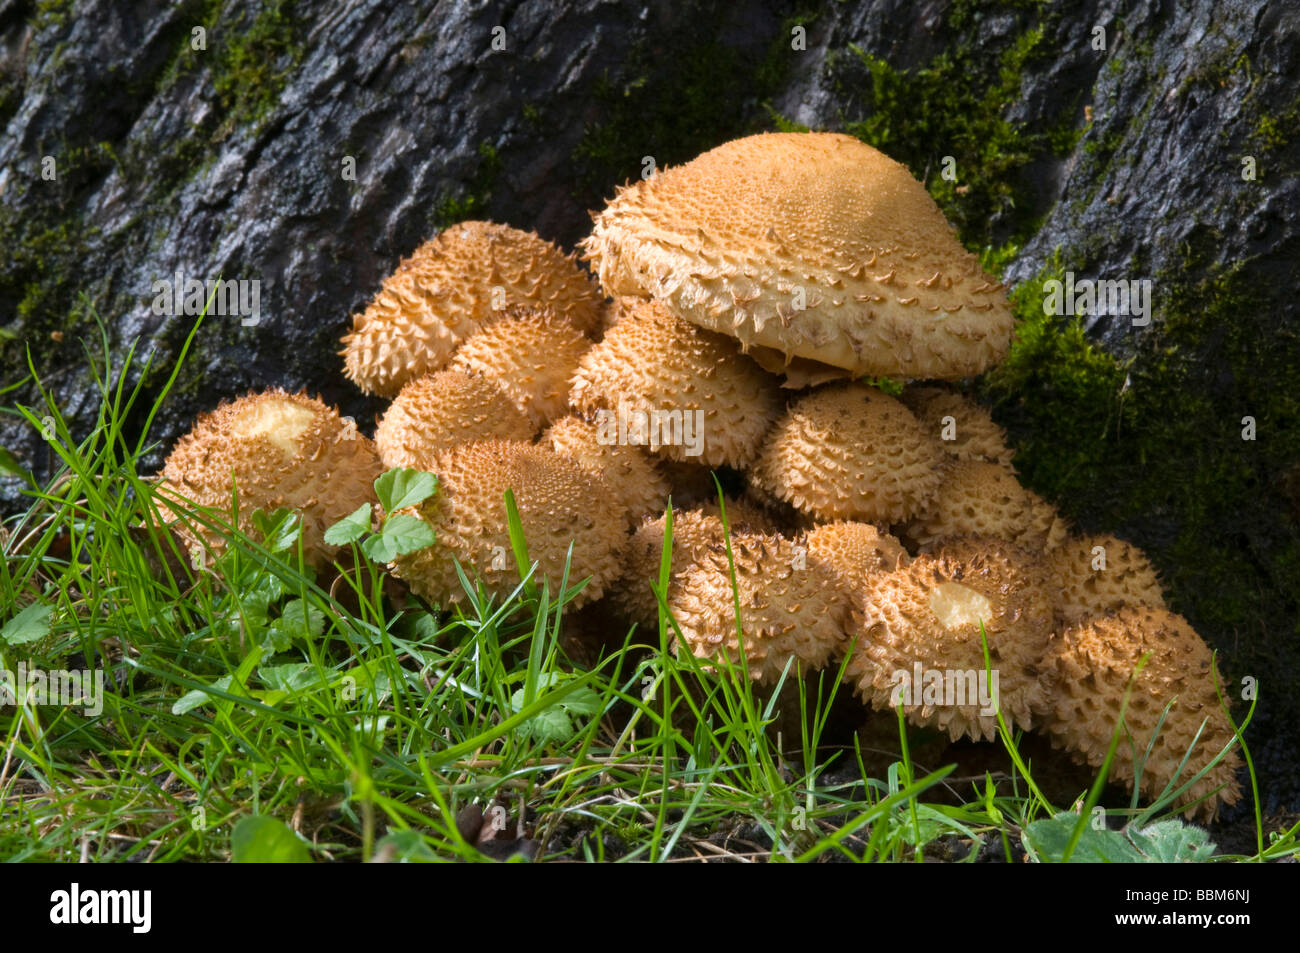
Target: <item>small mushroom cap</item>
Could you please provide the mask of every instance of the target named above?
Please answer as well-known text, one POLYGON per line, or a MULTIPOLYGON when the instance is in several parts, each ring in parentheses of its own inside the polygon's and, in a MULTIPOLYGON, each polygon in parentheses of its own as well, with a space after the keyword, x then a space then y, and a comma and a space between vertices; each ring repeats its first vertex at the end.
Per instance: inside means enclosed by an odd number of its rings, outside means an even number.
POLYGON ((502 439, 531 440, 537 429, 500 386, 492 380, 458 370, 446 370, 422 376, 405 384, 377 425, 375 441, 385 467, 427 468, 435 454, 456 445, 495 438, 502 439))
POLYGON ((622 429, 621 417, 626 417, 629 440, 633 439, 637 422, 644 419, 651 432, 642 436, 652 451, 673 460, 735 466, 747 465, 757 451, 761 438, 782 408, 777 382, 741 353, 734 340, 701 329, 674 316, 653 302, 643 301, 626 304, 630 311, 583 357, 574 379, 569 401, 588 418, 599 414, 598 425, 622 429))
POLYGON ((497 320, 469 336, 454 354, 450 368, 480 375, 498 384, 528 418, 536 431, 568 413, 569 383, 591 341, 567 320, 544 309, 511 307, 497 320))
POLYGON ((945 452, 960 459, 974 459, 998 463, 1010 469, 1014 452, 1007 444, 1005 430, 995 423, 989 411, 962 394, 940 387, 912 387, 904 391, 902 400, 925 425, 940 438, 941 445, 945 452))
MULTIPOLYGON (((1117 612, 1085 617, 1055 640, 1045 661, 1050 685, 1050 710, 1043 723, 1053 742, 1097 768, 1103 763, 1119 718, 1122 700, 1142 656, 1150 654, 1145 666, 1136 679, 1124 718, 1133 742, 1122 736, 1110 769, 1132 789, 1135 777, 1134 748, 1142 758, 1167 703, 1176 698, 1142 771, 1141 793, 1155 799, 1172 779, 1206 718, 1206 727, 1174 786, 1180 787, 1211 762, 1234 736, 1214 688, 1227 689, 1205 643, 1182 617, 1162 609, 1130 606, 1117 612)), ((1235 749, 1177 800, 1183 806, 1224 786, 1195 810, 1200 817, 1211 819, 1221 804, 1234 804, 1242 794, 1236 775, 1243 762, 1235 749)))
POLYGON ((1113 611, 1132 606, 1146 606, 1159 609, 1166 608, 1158 574, 1146 555, 1137 547, 1112 535, 1102 534, 1071 538, 1047 555, 1047 568, 1058 598, 1058 611, 1067 622, 1077 622, 1085 616, 1113 611))
POLYGON ((394 571, 419 595, 441 605, 460 602, 465 596, 453 560, 458 560, 471 581, 477 573, 487 591, 503 598, 520 582, 509 536, 505 492, 512 489, 530 559, 539 564, 533 580, 548 582, 552 596, 558 596, 569 544, 573 544, 568 586, 590 579, 569 605, 577 608, 600 597, 618 572, 626 537, 623 511, 605 480, 578 462, 527 442, 494 440, 456 446, 435 455, 431 469, 440 479, 435 496, 405 511, 424 520, 436 531, 436 544, 394 560, 394 571))
POLYGON ((837 521, 818 526, 808 532, 803 539, 809 554, 830 567, 846 592, 865 584, 870 577, 883 572, 891 572, 910 561, 909 555, 896 538, 871 524, 853 521, 837 521))
POLYGON ((463 340, 497 317, 493 310, 515 305, 544 307, 558 314, 583 333, 592 333, 599 327, 602 295, 576 260, 537 235, 490 222, 470 221, 452 226, 423 244, 390 275, 365 311, 353 316, 353 330, 343 338, 346 376, 367 393, 394 396, 407 381, 444 367, 463 340))
POLYGON ((939 465, 946 459, 936 437, 930 434, 901 402, 865 384, 851 383, 818 388, 797 399, 766 436, 759 457, 750 471, 750 479, 759 490, 821 520, 844 519, 891 523, 917 516, 931 501, 940 484, 939 465))
POLYGON ((602 476, 610 486, 618 500, 625 506, 630 524, 634 527, 644 517, 662 514, 668 501, 669 485, 660 473, 654 459, 640 447, 602 443, 596 426, 575 415, 559 418, 543 435, 542 443, 561 455, 573 458, 602 476))
MULTIPOLYGON (((716 502, 687 510, 674 510, 672 552, 669 582, 669 595, 674 591, 681 572, 698 562, 706 552, 720 548, 725 552, 727 527, 733 534, 739 531, 773 532, 774 528, 767 514, 740 501, 726 500, 727 520, 725 528, 716 502)), ((649 585, 658 582, 664 546, 666 518, 661 516, 644 519, 634 532, 625 551, 624 566, 618 585, 614 588, 611 601, 629 623, 652 624, 658 619, 659 603, 649 585)))
POLYGON ((945 467, 942 483, 925 512, 907 525, 904 534, 922 549, 932 548, 945 539, 966 535, 990 535, 1039 550, 1054 548, 1066 539, 1068 527, 1054 507, 1020 484, 1015 475, 1004 466, 979 459, 956 459, 945 467))
POLYGON ((974 537, 951 541, 937 552, 921 555, 892 572, 876 574, 852 591, 853 613, 849 633, 858 637, 845 675, 863 698, 878 710, 892 710, 904 688, 910 689, 904 714, 913 724, 946 730, 950 737, 993 738, 997 730, 996 715, 979 701, 979 683, 992 696, 994 685, 986 678, 980 623, 987 638, 991 670, 997 674, 996 696, 1007 723, 1029 728, 1048 700, 1039 673, 1053 633, 1054 619, 1044 571, 1031 553, 997 538, 974 537))
MULTIPOLYGON (((709 547, 682 572, 668 603, 686 644, 697 658, 715 660, 724 655, 737 665, 742 657, 736 622, 736 598, 738 594, 746 664, 750 677, 763 684, 777 681, 791 658, 798 660, 790 674, 823 668, 841 655, 847 641, 845 630, 849 606, 847 594, 841 589, 831 568, 786 537, 738 530, 732 534, 732 561, 723 547, 709 547), (731 569, 734 560, 735 588, 733 593, 731 569)), ((675 650, 680 654, 681 642, 674 640, 675 650)))
POLYGON ((851 370, 856 375, 951 379, 975 376, 1004 357, 1009 348, 1013 319, 1002 285, 982 271, 976 257, 961 246, 933 199, 905 167, 851 136, 833 133, 772 133, 728 142, 682 165, 622 188, 597 218, 583 246, 608 294, 649 295, 697 325, 792 355, 851 370))
MULTIPOLYGON (((354 425, 318 399, 276 389, 233 400, 198 418, 190 432, 180 438, 162 468, 164 497, 174 494, 229 514, 236 486, 239 499, 239 530, 253 535, 252 513, 259 508, 268 514, 283 506, 302 514, 302 547, 309 563, 325 565, 337 548, 324 544, 324 531, 365 502, 375 500, 373 482, 383 470, 373 445, 354 425)), ((212 532, 196 527, 210 547, 220 550, 225 544, 212 532)))

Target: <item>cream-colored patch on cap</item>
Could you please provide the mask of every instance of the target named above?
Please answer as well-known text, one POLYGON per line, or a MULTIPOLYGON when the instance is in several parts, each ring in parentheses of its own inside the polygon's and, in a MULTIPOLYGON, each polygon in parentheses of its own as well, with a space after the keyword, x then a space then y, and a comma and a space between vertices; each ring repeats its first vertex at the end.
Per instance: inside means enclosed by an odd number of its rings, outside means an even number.
POLYGON ((245 439, 263 438, 277 447, 289 458, 296 456, 299 451, 298 440, 311 425, 315 416, 311 409, 290 401, 271 399, 252 404, 231 423, 231 431, 235 436, 245 439))
POLYGON ((954 582, 943 582, 935 587, 929 599, 930 608, 938 620, 946 629, 953 630, 968 626, 977 627, 982 620, 986 621, 992 618, 992 606, 987 597, 970 587, 954 582))

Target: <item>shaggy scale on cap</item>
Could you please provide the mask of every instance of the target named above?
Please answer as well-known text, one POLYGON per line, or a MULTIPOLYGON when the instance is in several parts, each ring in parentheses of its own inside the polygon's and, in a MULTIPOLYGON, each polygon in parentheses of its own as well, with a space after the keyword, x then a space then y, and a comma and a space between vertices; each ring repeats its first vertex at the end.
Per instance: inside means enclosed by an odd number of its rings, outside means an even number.
POLYGON ((940 485, 939 467, 945 457, 939 443, 901 402, 865 384, 842 384, 817 389, 797 399, 768 434, 749 477, 759 490, 821 520, 844 519, 891 523, 914 517, 928 505, 940 485))
POLYGON ((386 281, 365 311, 354 316, 352 331, 343 338, 346 376, 366 392, 392 397, 410 379, 444 368, 460 342, 497 316, 493 309, 517 305, 549 308, 586 335, 597 330, 601 319, 602 295, 575 260, 535 234, 488 222, 472 221, 455 224, 419 247, 386 281))
POLYGON ((851 521, 839 521, 818 526, 804 536, 809 555, 828 565, 834 572, 846 592, 864 584, 870 576, 880 573, 893 571, 910 561, 908 554, 896 538, 871 524, 851 521))
MULTIPOLYGON (((383 470, 373 444, 348 421, 318 399, 276 390, 241 397, 199 417, 190 432, 180 438, 160 471, 166 491, 229 514, 236 485, 239 499, 239 530, 253 534, 252 513, 259 508, 268 514, 283 506, 302 513, 302 544, 306 558, 316 565, 326 564, 337 548, 324 544, 324 531, 365 502, 375 500, 373 482, 383 470)), ((223 543, 212 534, 200 529, 209 545, 219 550, 223 543)))
POLYGON ((998 703, 1008 723, 1030 729, 1048 701, 1041 677, 1043 661, 1053 634, 1054 617, 1043 571, 1029 552, 1000 540, 986 537, 954 540, 934 554, 923 554, 893 572, 874 575, 853 591, 853 617, 848 633, 858 635, 846 676, 874 709, 890 710, 906 675, 910 689, 905 715, 913 724, 946 730, 950 737, 993 738, 997 730, 996 714, 982 712, 978 696, 971 697, 985 669, 980 623, 987 638, 991 670, 998 674, 998 703), (935 678, 953 687, 951 695, 931 694, 935 678), (918 665, 922 674, 921 685, 913 684, 918 665))
POLYGON ((539 564, 533 580, 548 582, 552 596, 558 596, 567 552, 572 542, 569 586, 591 579, 570 604, 575 609, 598 598, 617 574, 626 537, 623 509, 604 480, 576 461, 539 446, 517 441, 487 441, 455 447, 435 455, 432 470, 439 478, 438 492, 429 501, 407 510, 427 522, 436 531, 436 544, 394 560, 394 571, 419 595, 441 605, 462 601, 464 593, 452 559, 458 560, 471 581, 476 572, 489 592, 501 598, 520 582, 509 536, 505 492, 512 489, 530 558, 539 564))
POLYGON ((603 410, 614 423, 625 411, 675 416, 684 426, 687 417, 702 437, 702 452, 692 456, 680 440, 661 443, 654 451, 673 460, 704 464, 744 466, 752 459, 764 434, 782 408, 777 381, 740 353, 734 341, 681 320, 651 301, 624 303, 629 312, 608 331, 603 340, 584 355, 574 379, 570 402, 589 418, 603 410))
POLYGON ((906 526, 905 535, 923 549, 932 548, 942 540, 963 535, 990 535, 1036 549, 1048 549, 1061 545, 1069 529, 1054 507, 1020 484, 1014 474, 1004 466, 978 459, 959 459, 951 462, 945 469, 945 476, 931 504, 921 516, 906 526))
POLYGON ((567 413, 569 384, 582 356, 591 345, 591 341, 566 320, 544 309, 514 307, 504 311, 499 319, 468 337, 455 353, 450 368, 481 375, 499 385, 538 430, 567 413))
POLYGON ((667 505, 669 490, 668 483, 660 473, 654 460, 641 447, 602 443, 595 426, 576 416, 571 415, 558 420, 543 434, 542 443, 560 454, 574 459, 601 475, 613 490, 616 497, 626 508, 630 523, 634 525, 644 517, 662 513, 667 505))
MULTIPOLYGON (((1052 683, 1051 708, 1045 726, 1053 741, 1097 768, 1103 763, 1119 716, 1123 697, 1142 655, 1151 654, 1136 680, 1124 717, 1139 757, 1143 756, 1166 704, 1176 697, 1142 773, 1141 793, 1150 800, 1158 796, 1173 776, 1205 719, 1209 721, 1175 786, 1181 786, 1208 764, 1234 736, 1220 705, 1214 684, 1227 691, 1208 647, 1183 617, 1161 609, 1134 607, 1083 619, 1056 639, 1046 660, 1052 683)), ((1223 789, 1195 810, 1205 820, 1214 816, 1220 804, 1234 804, 1242 793, 1235 775, 1243 762, 1235 749, 1178 800, 1184 806, 1224 785, 1223 789)), ((1111 772, 1132 789, 1136 773, 1132 746, 1121 735, 1111 772)))
MULTIPOLYGON (((785 537, 736 530, 732 535, 732 554, 735 570, 735 589, 733 593, 729 560, 725 550, 709 549, 683 571, 670 596, 669 607, 691 652, 700 659, 718 660, 724 655, 738 665, 741 658, 740 640, 737 635, 735 598, 738 594, 745 655, 749 676, 760 683, 775 683, 791 658, 798 660, 791 673, 821 669, 842 654, 846 641, 845 626, 849 609, 848 597, 838 586, 832 569, 785 537)), ((680 654, 680 641, 674 646, 680 654)))
POLYGON ((1047 556, 1048 571, 1058 596, 1058 609, 1066 621, 1075 622, 1088 615, 1113 611, 1129 606, 1147 606, 1160 609, 1166 608, 1158 575, 1146 555, 1137 547, 1110 534, 1072 538, 1047 556))
POLYGON ((972 459, 998 463, 1010 470, 1014 451, 1007 446, 1005 430, 994 422, 988 410, 960 393, 937 387, 913 387, 903 391, 902 400, 925 425, 938 437, 945 452, 960 459, 972 459))
POLYGON ((386 411, 376 428, 376 444, 384 466, 426 469, 435 453, 456 445, 495 438, 500 439, 531 440, 537 429, 500 386, 491 380, 457 370, 446 370, 421 377, 407 383, 386 411))
POLYGON ((981 270, 977 258, 962 247, 929 193, 903 166, 851 136, 833 133, 772 133, 731 141, 681 165, 621 188, 598 217, 583 247, 608 294, 648 295, 697 325, 792 355, 851 370, 855 375, 955 379, 977 375, 1003 358, 1009 349, 1013 319, 1002 285, 981 270))

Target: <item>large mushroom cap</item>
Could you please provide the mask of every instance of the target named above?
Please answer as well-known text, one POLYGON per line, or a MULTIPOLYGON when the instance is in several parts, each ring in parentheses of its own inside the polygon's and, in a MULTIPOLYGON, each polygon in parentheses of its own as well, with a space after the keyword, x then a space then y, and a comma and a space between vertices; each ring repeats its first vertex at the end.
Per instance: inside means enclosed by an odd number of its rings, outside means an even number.
POLYGON ((930 434, 903 404, 878 390, 863 384, 852 383, 818 388, 796 400, 765 438, 759 457, 750 471, 750 479, 763 494, 791 503, 797 509, 823 520, 844 519, 891 523, 914 517, 929 504, 940 483, 939 467, 945 458, 936 436, 930 434))
POLYGON ((954 740, 962 736, 991 739, 998 729, 995 710, 980 700, 981 682, 987 701, 994 695, 1008 723, 1029 728, 1047 704, 1041 677, 1042 663, 1053 634, 1054 617, 1042 570, 1031 553, 1000 540, 985 537, 954 540, 935 553, 921 555, 896 571, 873 575, 852 593, 854 604, 850 634, 858 636, 846 675, 872 707, 886 711, 902 700, 906 717, 915 724, 945 729, 954 740), (996 688, 985 673, 981 625, 988 644, 991 671, 997 674, 996 688))
MULTIPOLYGON (((365 502, 375 500, 373 482, 383 470, 372 443, 322 401, 276 389, 239 398, 199 417, 191 431, 180 438, 162 468, 164 496, 177 494, 199 505, 230 513, 234 490, 238 488, 240 531, 253 533, 252 513, 259 508, 268 513, 285 506, 302 514, 302 543, 306 559, 316 564, 325 563, 336 548, 324 544, 324 531, 365 502)), ((223 543, 208 531, 197 528, 209 545, 219 550, 223 543)))
POLYGON ((477 572, 488 592, 503 597, 520 582, 509 534, 505 491, 513 490, 529 558, 539 565, 533 579, 548 582, 552 595, 557 597, 570 544, 573 550, 568 582, 571 587, 588 578, 589 582, 570 604, 575 608, 598 598, 619 570, 621 550, 626 541, 623 509, 603 479, 585 467, 546 448, 518 441, 485 441, 451 448, 435 456, 431 470, 440 478, 436 496, 409 511, 426 521, 436 532, 436 544, 394 560, 394 570, 417 594, 440 604, 459 602, 465 597, 453 560, 458 560, 471 581, 477 572))
POLYGON ((506 310, 499 319, 469 336, 455 353, 450 365, 451 369, 479 374, 493 381, 506 392, 538 430, 567 413, 570 381, 582 355, 591 345, 591 341, 567 320, 545 309, 513 307, 506 310))
POLYGON ((1075 537, 1050 552, 1047 557, 1048 572, 1058 597, 1058 610, 1068 622, 1076 622, 1085 616, 1141 605, 1164 610, 1165 604, 1159 578, 1153 565, 1139 548, 1110 534, 1075 537))
POLYGON ((456 445, 495 438, 530 440, 537 429, 500 386, 491 380, 457 370, 447 370, 418 377, 404 385, 377 425, 375 441, 385 467, 427 468, 435 453, 456 445))
POLYGON ((939 387, 911 387, 903 392, 902 400, 931 431, 938 436, 945 452, 960 459, 974 459, 998 463, 1010 469, 1014 452, 1007 444, 1005 431, 993 419, 989 411, 962 394, 939 387))
POLYGON ((751 460, 765 431, 779 412, 781 404, 777 382, 741 353, 734 341, 681 320, 653 302, 624 303, 625 315, 583 356, 573 382, 570 402, 589 417, 599 415, 598 425, 632 441, 639 439, 654 451, 673 460, 718 465, 744 466, 751 460), (638 425, 650 431, 637 436, 638 425))
MULTIPOLYGON (((1133 787, 1135 776, 1134 748, 1142 759, 1167 703, 1176 699, 1145 763, 1139 788, 1147 798, 1156 798, 1175 775, 1204 721, 1209 719, 1174 787, 1181 786, 1209 764, 1233 737, 1233 731, 1221 708, 1216 689, 1227 691, 1207 646, 1182 616, 1149 607, 1131 607, 1108 614, 1086 617, 1055 640, 1047 660, 1052 688, 1050 712, 1043 722, 1053 741, 1098 768, 1103 762, 1120 715, 1121 702, 1142 656, 1150 656, 1135 682, 1124 719, 1133 741, 1121 736, 1112 765, 1113 774, 1133 787)), ((1196 810, 1202 817, 1212 817, 1220 803, 1234 804, 1242 793, 1236 775, 1242 761, 1235 749, 1177 800, 1185 805, 1223 787, 1196 810)))
MULTIPOLYGON (((742 635, 748 674, 758 682, 775 683, 793 657, 805 671, 820 669, 842 654, 847 639, 845 629, 849 607, 847 594, 839 587, 832 569, 784 536, 738 531, 731 536, 731 561, 724 547, 708 547, 683 572, 669 596, 669 607, 691 652, 698 658, 716 660, 725 655, 731 662, 740 664, 742 635), (736 598, 739 602, 740 637, 737 632, 736 598), (735 574, 734 591, 731 572, 733 561, 735 574)), ((681 643, 674 644, 680 654, 681 643)))
POLYGON ((905 535, 916 542, 920 548, 931 548, 948 538, 966 535, 990 535, 1036 549, 1051 549, 1065 540, 1069 528, 1053 506, 1020 484, 1013 472, 1004 466, 981 459, 956 459, 944 469, 945 475, 929 506, 906 527, 905 535))
POLYGON ((542 444, 589 467, 603 477, 626 508, 629 520, 634 525, 644 517, 662 513, 668 501, 669 487, 653 459, 641 447, 602 442, 597 427, 577 416, 571 415, 559 419, 542 435, 542 444))
POLYGON ((695 324, 789 354, 848 369, 859 375, 954 379, 977 375, 1007 354, 1014 321, 1001 285, 982 271, 976 257, 961 246, 932 198, 905 167, 852 137, 833 133, 774 133, 727 142, 689 162, 623 188, 598 217, 584 247, 607 293, 651 296, 695 324))
POLYGON ((365 311, 353 317, 353 330, 343 338, 346 375, 364 391, 392 397, 410 379, 443 368, 464 339, 496 316, 494 312, 512 305, 544 307, 556 312, 585 334, 596 330, 601 320, 602 295, 574 259, 535 234, 488 222, 470 221, 454 225, 420 246, 386 281, 365 311))

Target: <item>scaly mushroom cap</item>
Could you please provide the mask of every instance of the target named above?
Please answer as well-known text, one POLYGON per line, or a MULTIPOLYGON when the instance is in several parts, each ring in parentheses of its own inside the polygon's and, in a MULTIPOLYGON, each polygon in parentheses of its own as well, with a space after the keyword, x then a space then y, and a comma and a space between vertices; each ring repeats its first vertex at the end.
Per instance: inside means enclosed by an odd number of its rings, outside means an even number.
MULTIPOLYGON (((684 570, 670 595, 669 606, 687 645, 697 658, 715 660, 724 655, 738 665, 741 659, 740 640, 737 635, 735 599, 738 594, 746 664, 750 677, 761 683, 775 683, 792 657, 798 660, 791 673, 821 669, 841 655, 847 641, 845 630, 849 607, 847 594, 839 588, 833 569, 784 536, 740 531, 732 533, 732 555, 735 571, 734 594, 726 548, 710 547, 684 570)), ((680 655, 681 643, 675 641, 675 648, 680 655)))
POLYGON ((1005 430, 995 423, 987 409, 959 393, 938 387, 912 387, 904 391, 902 400, 925 425, 938 437, 945 452, 960 459, 974 459, 998 463, 1010 469, 1014 451, 1007 446, 1005 430))
POLYGON ((852 521, 839 521, 818 526, 808 532, 803 539, 810 555, 828 565, 834 572, 846 592, 865 584, 870 577, 883 572, 891 572, 910 561, 908 554, 896 538, 871 524, 852 521))
POLYGON ((1066 621, 1073 623, 1088 615, 1114 611, 1125 607, 1144 606, 1161 609, 1166 607, 1157 573, 1145 554, 1135 546, 1112 535, 1104 534, 1073 538, 1047 555, 1048 572, 1058 597, 1058 610, 1066 621))
MULTIPOLYGON (((1135 780, 1134 747, 1142 759, 1166 704, 1176 698, 1143 769, 1140 788, 1144 796, 1155 799, 1172 779, 1206 718, 1206 727, 1174 786, 1178 788, 1210 763, 1233 737, 1233 731, 1220 705, 1215 686, 1227 691, 1208 647, 1183 617, 1159 608, 1129 607, 1114 613, 1086 617, 1056 639, 1046 660, 1051 685, 1050 710, 1043 723, 1053 741, 1096 768, 1103 763, 1119 716, 1123 697, 1142 655, 1151 655, 1135 682, 1124 719, 1134 744, 1121 734, 1111 772, 1132 788, 1135 780)), ((1195 810, 1202 818, 1212 818, 1220 804, 1234 804, 1242 793, 1236 774, 1242 762, 1235 749, 1177 800, 1184 806, 1224 785, 1223 789, 1195 810)))
POLYGON ((597 472, 605 479, 627 511, 629 521, 634 527, 644 517, 662 514, 668 501, 669 485, 659 472, 655 461, 640 447, 601 442, 597 428, 579 417, 571 415, 558 419, 544 434, 541 442, 563 456, 570 457, 597 472))
POLYGON ((905 528, 905 535, 923 549, 932 548, 945 539, 966 535, 989 535, 1035 549, 1051 549, 1065 540, 1069 528, 1053 506, 1022 486, 1012 472, 1002 465, 978 459, 957 459, 944 468, 945 475, 928 508, 905 528))
MULTIPOLYGON (((318 399, 274 389, 235 400, 199 417, 191 431, 180 438, 160 471, 166 495, 177 494, 199 505, 230 513, 236 486, 239 500, 239 530, 253 534, 252 513, 259 508, 268 514, 283 506, 302 513, 302 544, 306 558, 315 565, 326 564, 337 548, 324 544, 324 531, 365 502, 375 500, 373 482, 383 470, 373 444, 354 425, 318 399)), ((196 526, 210 546, 220 551, 225 544, 214 534, 196 526)), ((190 533, 178 527, 188 540, 190 533)))
POLYGON ((651 450, 674 460, 707 464, 744 466, 753 458, 763 435, 782 407, 777 382, 741 353, 735 342, 721 335, 710 333, 674 316, 652 301, 625 303, 628 313, 583 357, 573 382, 570 403, 589 417, 603 410, 610 427, 616 424, 621 413, 672 414, 683 429, 688 419, 703 447, 683 445, 684 428, 675 440, 667 433, 657 448, 652 441, 660 439, 658 432, 647 435, 651 450))
POLYGON ((596 219, 593 232, 582 244, 608 294, 649 295, 697 325, 792 355, 851 370, 855 375, 955 379, 977 375, 1003 358, 1009 349, 1013 320, 1003 287, 981 270, 977 258, 962 247, 927 190, 901 165, 851 136, 833 133, 774 133, 727 142, 689 162, 623 188, 596 219))
POLYGON ((946 730, 950 737, 994 738, 997 728, 996 712, 978 700, 981 683, 990 699, 995 694, 1007 723, 1029 728, 1046 705, 1046 692, 1039 675, 1053 632, 1054 619, 1044 572, 1032 554, 1002 540, 982 537, 954 540, 935 553, 921 555, 892 572, 873 575, 853 591, 853 615, 849 633, 858 636, 846 676, 874 709, 891 710, 907 688, 905 715, 913 724, 946 730), (996 686, 986 677, 980 622, 988 642, 991 671, 997 674, 996 686))
MULTIPOLYGON (((628 622, 649 625, 658 619, 658 601, 650 587, 651 582, 657 584, 663 554, 666 519, 662 516, 644 519, 633 534, 625 551, 623 572, 610 600, 628 622)), ((672 554, 669 582, 670 598, 682 573, 689 566, 698 563, 706 552, 720 549, 725 553, 726 537, 718 506, 714 503, 687 510, 674 509, 672 554)), ((766 514, 738 501, 727 500, 727 526, 733 534, 740 531, 772 532, 773 528, 766 514)))
POLYGON ((533 579, 540 585, 544 579, 557 598, 570 543, 573 549, 568 582, 571 587, 589 577, 589 582, 570 604, 575 608, 598 598, 617 574, 626 537, 623 510, 604 480, 576 461, 526 442, 493 440, 453 447, 436 455, 431 470, 440 478, 436 495, 418 506, 403 510, 421 518, 432 527, 438 540, 434 545, 394 560, 394 571, 419 595, 442 606, 465 598, 453 559, 458 560, 472 582, 477 573, 487 591, 499 597, 507 595, 520 581, 509 535, 505 492, 512 489, 529 557, 539 565, 533 579))
POLYGON ((795 508, 823 520, 847 519, 871 522, 896 522, 916 516, 929 504, 941 481, 938 468, 945 457, 939 443, 899 401, 867 385, 852 383, 819 388, 797 399, 767 435, 757 461, 750 471, 750 479, 762 493, 791 503, 795 508))
POLYGON ((467 338, 452 358, 450 369, 477 374, 495 382, 527 417, 537 430, 567 413, 569 384, 581 358, 592 342, 567 320, 545 309, 513 307, 503 312, 500 318, 467 338))
POLYGON ((582 333, 591 333, 599 327, 602 296, 572 255, 566 256, 554 245, 533 234, 490 222, 472 221, 455 224, 419 247, 385 282, 365 311, 353 317, 353 330, 343 338, 346 376, 366 392, 392 397, 409 380, 444 367, 462 340, 496 317, 493 310, 515 305, 544 307, 560 315, 582 333))
POLYGON ((376 445, 385 467, 408 467, 425 470, 436 453, 456 445, 491 439, 531 440, 537 429, 500 386, 491 380, 457 370, 447 370, 419 377, 407 383, 386 411, 376 428, 376 445))

